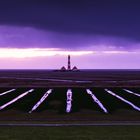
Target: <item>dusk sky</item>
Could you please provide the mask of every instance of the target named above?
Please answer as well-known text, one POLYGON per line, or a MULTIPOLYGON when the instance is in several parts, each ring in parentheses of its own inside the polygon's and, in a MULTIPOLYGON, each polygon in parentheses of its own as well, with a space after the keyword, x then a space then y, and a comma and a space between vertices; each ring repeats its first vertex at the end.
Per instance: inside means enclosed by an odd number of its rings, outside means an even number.
POLYGON ((0 3, 0 69, 59 69, 62 65, 67 66, 67 55, 70 54, 72 61, 72 65, 76 65, 78 68, 85 69, 140 69, 140 0, 1 0, 0 3))

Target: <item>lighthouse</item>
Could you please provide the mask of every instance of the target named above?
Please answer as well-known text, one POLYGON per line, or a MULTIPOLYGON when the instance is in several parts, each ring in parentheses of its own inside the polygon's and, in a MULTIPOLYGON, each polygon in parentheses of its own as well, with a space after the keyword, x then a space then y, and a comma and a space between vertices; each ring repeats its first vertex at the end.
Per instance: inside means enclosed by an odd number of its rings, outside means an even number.
POLYGON ((68 55, 68 63, 67 70, 70 71, 71 70, 71 66, 70 55, 68 55))
POLYGON ((69 54, 68 56, 67 59, 68 57, 67 64, 67 69, 65 66, 61 67, 60 71, 65 72, 75 71, 79 71, 75 65, 72 69, 71 66, 71 58, 69 54))

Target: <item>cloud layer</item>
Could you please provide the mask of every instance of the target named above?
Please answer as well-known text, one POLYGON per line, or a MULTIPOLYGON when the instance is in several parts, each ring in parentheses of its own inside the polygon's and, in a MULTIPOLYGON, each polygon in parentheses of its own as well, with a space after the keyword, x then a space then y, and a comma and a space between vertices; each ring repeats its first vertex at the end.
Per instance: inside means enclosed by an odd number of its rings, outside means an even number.
POLYGON ((74 50, 81 51, 131 51, 139 51, 140 47, 140 42, 131 39, 113 36, 94 35, 68 34, 46 31, 33 28, 29 27, 6 26, 5 26, 0 26, 0 48, 53 48, 57 49, 73 51, 74 50))
POLYGON ((0 25, 6 25, 25 26, 40 29, 47 31, 54 32, 58 32, 64 34, 98 35, 109 36, 114 36, 128 38, 138 40, 140 41, 140 34, 139 36, 140 30, 139 26, 140 22, 139 14, 140 16, 140 11, 139 4, 140 6, 140 1, 136 0, 126 0, 128 1, 120 0, 81 0, 50 0, 11 0, 0 0, 0 25))

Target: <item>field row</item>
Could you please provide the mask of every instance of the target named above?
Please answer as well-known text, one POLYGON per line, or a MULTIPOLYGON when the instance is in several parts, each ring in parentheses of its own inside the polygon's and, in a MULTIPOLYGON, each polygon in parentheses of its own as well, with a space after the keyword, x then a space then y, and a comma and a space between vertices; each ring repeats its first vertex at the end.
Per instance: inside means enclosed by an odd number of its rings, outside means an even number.
POLYGON ((67 113, 80 111, 80 109, 89 109, 102 112, 107 114, 121 108, 129 109, 133 109, 137 111, 140 111, 140 90, 138 89, 131 89, 123 88, 125 89, 117 88, 94 88, 90 89, 78 88, 68 89, 64 88, 48 89, 41 88, 31 89, 24 88, 10 89, 1 88, 0 91, 0 110, 16 109, 29 112, 30 113, 37 111, 38 112, 42 111, 46 109, 51 110, 58 110, 58 112, 63 113, 67 113))

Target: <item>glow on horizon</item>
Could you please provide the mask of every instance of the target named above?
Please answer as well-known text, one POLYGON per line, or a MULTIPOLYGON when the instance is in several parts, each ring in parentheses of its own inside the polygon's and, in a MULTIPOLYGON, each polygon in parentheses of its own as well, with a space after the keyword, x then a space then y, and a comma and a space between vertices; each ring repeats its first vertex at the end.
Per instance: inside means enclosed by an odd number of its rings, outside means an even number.
POLYGON ((63 66, 67 66, 67 55, 69 54, 73 56, 71 58, 72 66, 76 66, 80 69, 140 69, 140 64, 139 66, 140 58, 140 52, 139 50, 135 51, 123 50, 107 50, 101 51, 97 50, 91 51, 93 50, 87 51, 69 51, 63 50, 59 48, 20 48, 22 49, 16 48, 1 48, 0 51, 0 69, 59 69, 63 66))
POLYGON ((41 57, 52 56, 59 55, 63 55, 63 56, 67 55, 71 55, 78 56, 94 54, 94 55, 111 54, 113 55, 118 54, 124 54, 135 53, 140 53, 138 52, 119 51, 81 51, 83 50, 79 51, 70 51, 62 50, 58 48, 21 48, 23 49, 17 48, 0 48, 0 58, 26 58, 41 57))
POLYGON ((78 56, 90 54, 95 53, 92 51, 66 51, 59 49, 55 48, 57 49, 53 48, 21 48, 23 49, 15 48, 0 48, 0 58, 25 58, 40 57, 50 56, 61 55, 73 55, 78 56))
POLYGON ((123 54, 134 53, 138 53, 134 51, 133 52, 125 51, 103 51, 103 53, 108 54, 123 54))

